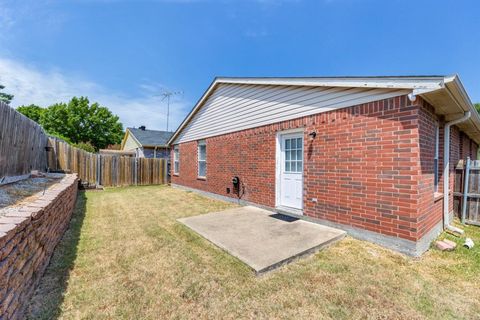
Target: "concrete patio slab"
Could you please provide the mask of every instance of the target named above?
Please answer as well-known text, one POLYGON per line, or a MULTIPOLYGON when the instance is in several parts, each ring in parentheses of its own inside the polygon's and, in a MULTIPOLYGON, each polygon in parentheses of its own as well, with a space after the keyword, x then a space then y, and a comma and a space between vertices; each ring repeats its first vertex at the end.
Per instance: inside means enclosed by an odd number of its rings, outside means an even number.
POLYGON ((178 219, 182 223, 216 245, 242 261, 252 268, 257 275, 271 270, 302 256, 313 253, 330 244, 344 237, 346 233, 341 230, 301 220, 280 215, 252 206, 235 208, 219 212, 178 219))

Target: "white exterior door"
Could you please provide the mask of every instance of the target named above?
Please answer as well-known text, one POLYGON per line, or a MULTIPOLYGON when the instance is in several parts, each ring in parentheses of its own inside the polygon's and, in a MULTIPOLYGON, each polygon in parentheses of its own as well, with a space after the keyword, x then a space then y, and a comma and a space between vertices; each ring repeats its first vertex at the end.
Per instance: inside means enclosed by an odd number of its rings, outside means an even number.
POLYGON ((278 176, 280 181, 277 181, 277 187, 279 187, 279 205, 301 210, 303 207, 303 133, 295 133, 291 134, 282 134, 279 139, 280 147, 279 161, 277 161, 279 175, 278 176))

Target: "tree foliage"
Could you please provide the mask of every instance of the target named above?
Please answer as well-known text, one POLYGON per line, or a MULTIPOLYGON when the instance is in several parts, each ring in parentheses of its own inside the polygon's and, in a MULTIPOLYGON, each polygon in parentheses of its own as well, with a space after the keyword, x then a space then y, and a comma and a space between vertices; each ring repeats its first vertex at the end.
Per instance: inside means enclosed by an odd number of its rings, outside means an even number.
POLYGON ((480 103, 476 103, 474 105, 476 110, 478 110, 476 111, 480 113, 480 103))
POLYGON ((53 135, 62 137, 69 142, 88 151, 98 150, 112 144, 120 143, 123 136, 123 126, 119 121, 119 117, 113 114, 108 108, 101 106, 97 103, 90 104, 88 98, 84 97, 74 97, 67 103, 59 103, 52 105, 47 108, 42 108, 35 105, 25 106, 21 106, 17 110, 33 120, 41 124, 48 133, 53 135))
POLYGON ((31 104, 32 105, 25 106, 21 106, 17 107, 17 111, 18 111, 29 118, 38 123, 40 123, 40 121, 41 117, 45 110, 45 109, 37 105, 31 104))
POLYGON ((88 142, 79 142, 81 143, 73 144, 73 146, 84 150, 93 153, 97 152, 96 151, 95 147, 90 143, 88 142))
MULTIPOLYGON (((11 94, 5 93, 0 91, 0 101, 1 101, 7 104, 10 104, 14 96, 11 94)), ((2 90, 6 87, 0 84, 0 90, 2 90)))

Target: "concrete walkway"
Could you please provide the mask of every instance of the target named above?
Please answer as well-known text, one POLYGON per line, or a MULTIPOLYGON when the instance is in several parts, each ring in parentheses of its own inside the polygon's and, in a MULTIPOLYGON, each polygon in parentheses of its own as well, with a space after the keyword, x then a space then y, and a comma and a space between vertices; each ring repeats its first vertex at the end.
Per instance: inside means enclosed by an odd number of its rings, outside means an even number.
POLYGON ((285 221, 282 215, 276 215, 269 211, 249 206, 219 212, 179 219, 179 221, 248 265, 258 274, 266 272, 289 262, 298 257, 315 252, 323 247, 345 237, 344 231, 301 220, 285 221))

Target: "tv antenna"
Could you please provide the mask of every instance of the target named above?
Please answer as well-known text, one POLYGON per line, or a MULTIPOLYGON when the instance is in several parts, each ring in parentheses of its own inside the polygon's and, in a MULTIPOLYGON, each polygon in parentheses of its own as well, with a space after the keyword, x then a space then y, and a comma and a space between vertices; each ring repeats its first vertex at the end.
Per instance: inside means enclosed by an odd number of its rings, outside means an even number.
POLYGON ((167 117, 166 130, 168 133, 169 129, 169 112, 170 98, 173 96, 179 95, 183 94, 183 91, 171 91, 165 90, 164 92, 159 95, 162 97, 161 101, 167 100, 167 117))

